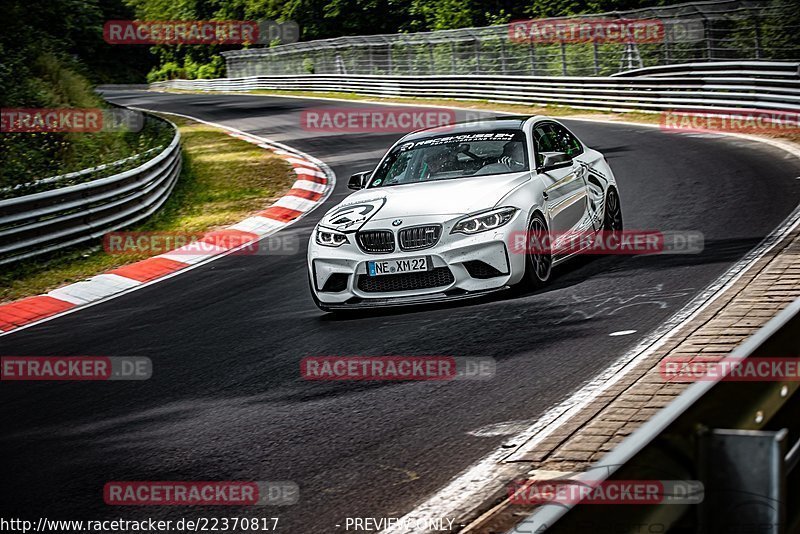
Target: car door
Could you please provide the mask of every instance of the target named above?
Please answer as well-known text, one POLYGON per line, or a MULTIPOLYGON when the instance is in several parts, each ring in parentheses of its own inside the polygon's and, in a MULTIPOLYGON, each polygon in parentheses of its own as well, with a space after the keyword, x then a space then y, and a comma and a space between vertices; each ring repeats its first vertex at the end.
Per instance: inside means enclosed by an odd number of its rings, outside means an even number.
MULTIPOLYGON (((585 170, 578 160, 573 160, 572 165, 565 167, 544 172, 538 172, 538 178, 543 181, 544 186, 545 208, 550 221, 550 231, 559 234, 568 232, 579 231, 585 223, 587 202, 587 190, 583 174, 585 170)), ((565 130, 555 123, 544 121, 535 125, 532 130, 536 155, 537 170, 543 163, 543 152, 563 152, 568 154, 575 149, 569 147, 564 137, 565 130)))
POLYGON ((573 159, 573 165, 578 181, 582 183, 583 194, 583 200, 579 202, 581 209, 577 224, 573 229, 580 232, 592 230, 598 228, 599 219, 597 219, 599 204, 593 200, 593 189, 589 179, 593 164, 584 147, 578 138, 562 125, 553 122, 552 128, 561 152, 565 153, 573 159))

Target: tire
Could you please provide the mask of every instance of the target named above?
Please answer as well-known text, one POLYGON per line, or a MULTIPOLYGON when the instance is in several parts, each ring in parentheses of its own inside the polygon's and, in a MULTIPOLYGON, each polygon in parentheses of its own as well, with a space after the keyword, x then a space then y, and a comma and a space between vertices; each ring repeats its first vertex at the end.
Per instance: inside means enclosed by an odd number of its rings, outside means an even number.
POLYGON ((603 225, 603 230, 607 232, 617 233, 623 231, 623 222, 621 206, 618 194, 615 189, 609 188, 606 198, 603 225))
MULTIPOLYGON (((548 252, 537 252, 530 250, 531 246, 526 252, 525 274, 520 284, 522 289, 531 290, 538 289, 545 286, 550 280, 552 272, 552 255, 548 252)), ((539 243, 546 243, 550 240, 545 238, 548 233, 547 225, 542 215, 536 212, 532 217, 528 225, 527 236, 529 244, 533 237, 539 243)))

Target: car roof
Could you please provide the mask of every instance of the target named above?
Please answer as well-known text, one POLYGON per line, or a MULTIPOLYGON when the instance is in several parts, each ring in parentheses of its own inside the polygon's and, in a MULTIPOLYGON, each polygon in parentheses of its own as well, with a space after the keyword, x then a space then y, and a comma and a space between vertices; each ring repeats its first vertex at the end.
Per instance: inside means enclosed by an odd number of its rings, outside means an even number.
POLYGON ((517 115, 519 116, 505 116, 480 118, 479 120, 468 121, 442 127, 437 127, 414 131, 402 138, 403 141, 417 140, 439 135, 451 135, 463 133, 474 133, 487 132, 499 130, 521 130, 523 125, 531 116, 517 115))

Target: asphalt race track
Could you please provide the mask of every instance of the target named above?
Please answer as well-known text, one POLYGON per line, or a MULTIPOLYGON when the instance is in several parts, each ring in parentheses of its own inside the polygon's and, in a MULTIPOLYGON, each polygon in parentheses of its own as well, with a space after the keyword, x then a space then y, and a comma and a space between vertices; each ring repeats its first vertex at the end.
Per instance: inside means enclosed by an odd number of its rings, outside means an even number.
POLYGON ((305 265, 305 242, 324 211, 347 195, 346 180, 354 172, 371 169, 398 134, 319 134, 300 129, 300 111, 308 107, 362 106, 357 103, 255 96, 114 92, 106 95, 116 103, 192 115, 286 143, 325 161, 337 174, 337 187, 327 204, 283 232, 298 236, 302 244, 297 255, 231 256, 115 299, 0 338, 0 355, 63 356, 147 356, 153 360, 153 378, 143 382, 62 383, 6 382, 1 387, 3 483, 14 499, 2 498, 3 517, 66 519, 161 518, 224 516, 280 516, 279 531, 291 533, 337 532, 346 517, 400 517, 507 438, 485 428, 503 422, 531 422, 579 388, 683 306, 775 229, 800 203, 800 165, 782 151, 756 143, 714 136, 678 134, 631 125, 565 121, 587 144, 605 153, 619 180, 626 229, 691 230, 705 234, 706 250, 698 255, 589 257, 560 268, 550 288, 533 294, 338 318, 319 312, 309 296, 305 265), (293 480, 301 487, 300 503, 291 507, 246 509, 105 506, 102 485, 113 480, 293 480), (488 381, 388 383, 307 382, 300 377, 299 360, 312 355, 422 355, 489 356, 497 359, 497 377, 488 381), (633 335, 608 337, 620 330, 637 330, 633 335))

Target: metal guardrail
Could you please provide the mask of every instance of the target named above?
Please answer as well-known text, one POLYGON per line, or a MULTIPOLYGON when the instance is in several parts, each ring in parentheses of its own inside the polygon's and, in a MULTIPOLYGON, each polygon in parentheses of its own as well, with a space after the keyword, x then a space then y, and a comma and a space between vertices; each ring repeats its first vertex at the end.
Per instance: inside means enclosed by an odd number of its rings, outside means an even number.
POLYGON ((658 21, 665 27, 661 42, 643 43, 574 42, 568 39, 521 43, 514 37, 515 23, 492 26, 423 32, 342 37, 289 44, 266 48, 254 48, 224 52, 228 76, 330 74, 409 76, 442 74, 463 75, 507 75, 588 76, 609 75, 625 69, 696 61, 785 59, 800 57, 798 43, 786 37, 800 32, 800 27, 790 26, 795 7, 789 0, 715 0, 631 10, 546 19, 546 23, 582 20, 643 20, 658 21))
MULTIPOLYGON (((643 480, 651 478, 693 479, 703 483, 703 501, 700 505, 650 504, 646 506, 543 505, 508 532, 515 534, 546 532, 550 533, 699 532, 706 534, 726 534, 753 532, 768 534, 786 534, 800 531, 800 434, 800 383, 789 378, 782 381, 730 381, 700 382, 691 386, 590 469, 593 484, 609 480, 643 480)), ((800 357, 800 302, 799 298, 790 305, 731 353, 730 359, 800 357)))
POLYGON ((143 220, 160 208, 169 196, 178 178, 182 164, 179 133, 175 124, 160 118, 152 118, 168 124, 175 132, 169 145, 153 158, 137 167, 114 175, 74 185, 8 199, 0 200, 0 265, 22 260, 99 238, 107 232, 119 229, 143 220))
POLYGON ((699 62, 649 67, 622 72, 612 75, 612 77, 638 77, 642 76, 657 77, 665 76, 672 77, 676 76, 711 77, 749 77, 775 79, 797 79, 800 74, 800 63, 783 61, 722 61, 720 62, 699 62))
MULTIPOLYGON (((418 76, 414 77, 331 75, 263 76, 206 80, 176 80, 154 83, 150 87, 209 91, 292 90, 327 92, 347 92, 384 97, 422 97, 456 99, 473 99, 537 105, 560 105, 596 109, 657 111, 673 109, 757 108, 767 110, 800 111, 800 75, 769 78, 750 76, 738 76, 735 68, 728 76, 602 77, 462 76, 418 76)), ((780 68, 783 73, 800 68, 800 62, 791 62, 742 65, 753 70, 780 68)))
POLYGON ((0 194, 4 194, 43 185, 78 179, 85 179, 85 177, 95 174, 104 173, 113 168, 128 165, 137 160, 139 160, 155 152, 160 152, 164 147, 161 145, 119 160, 76 171, 35 180, 31 182, 18 184, 0 189, 0 194))

